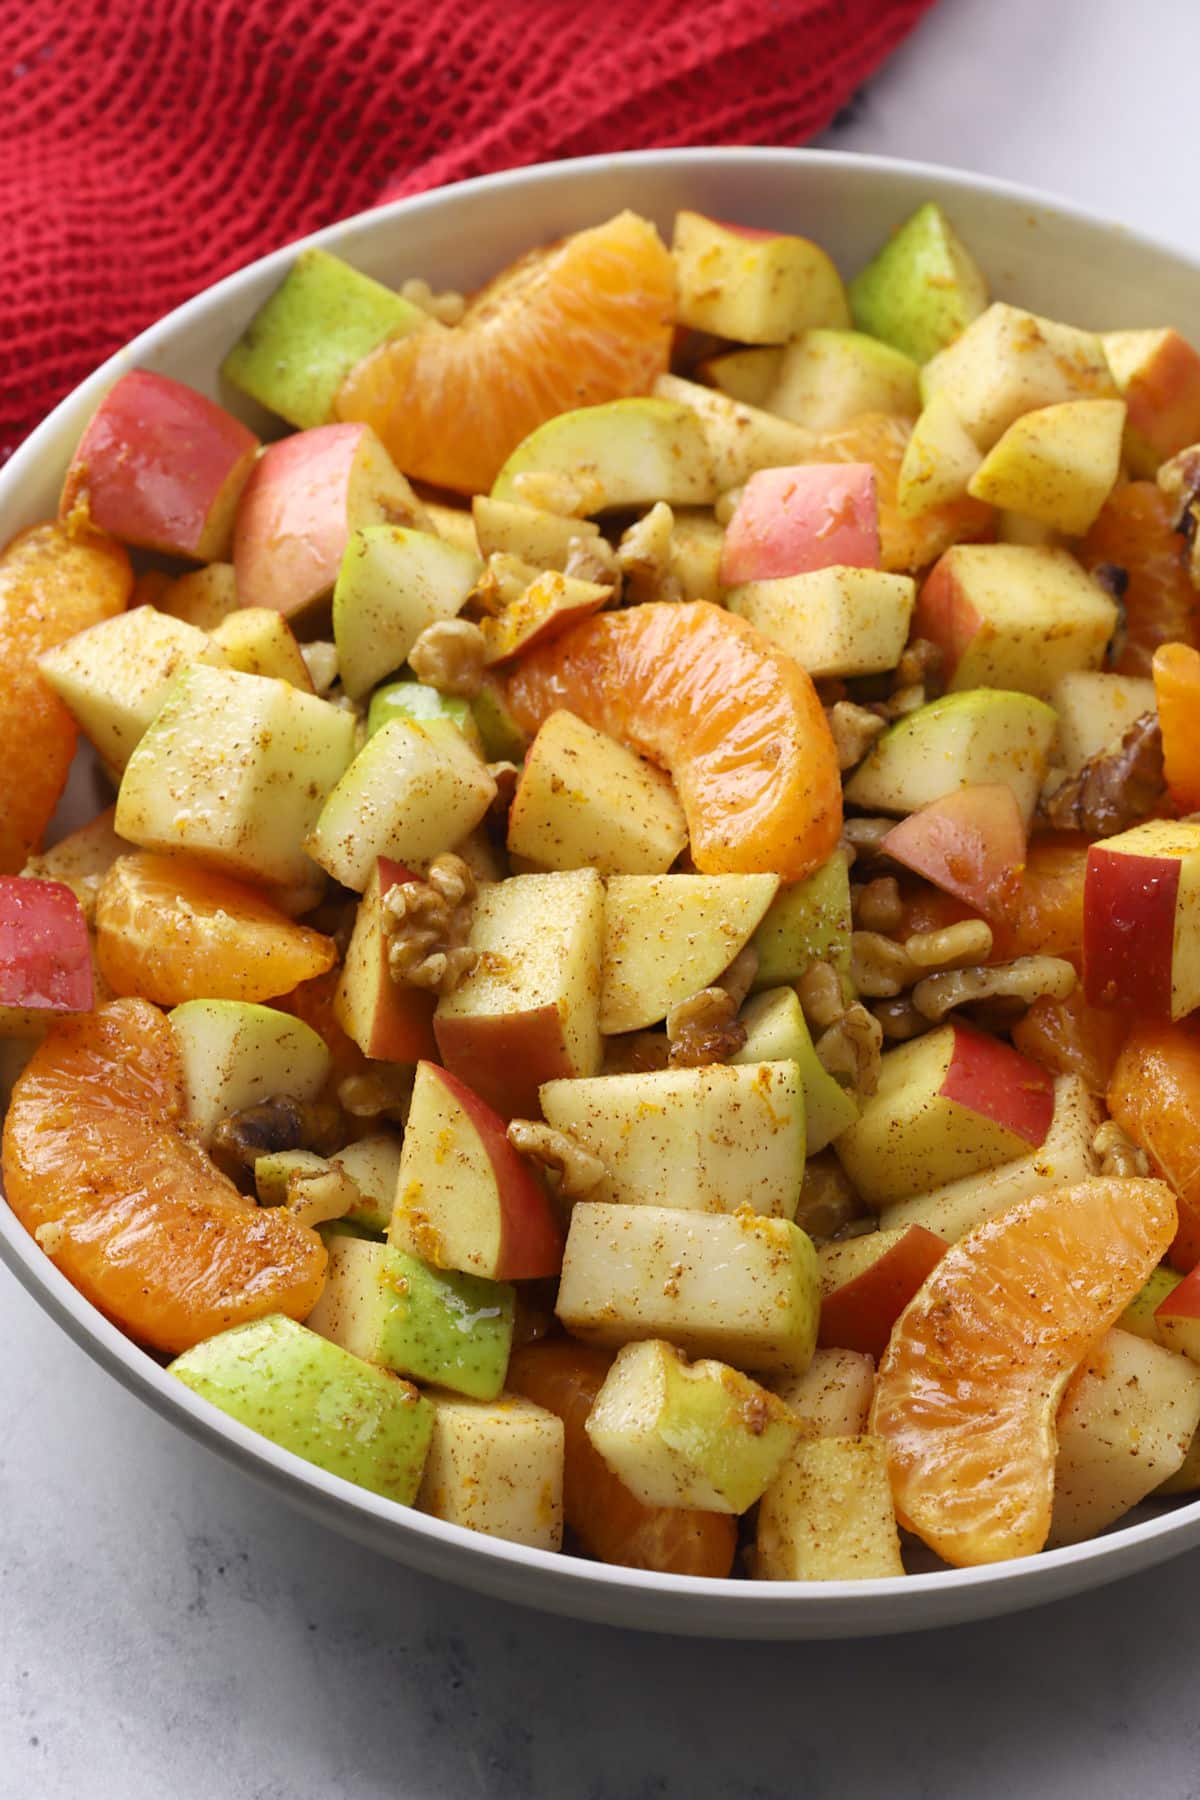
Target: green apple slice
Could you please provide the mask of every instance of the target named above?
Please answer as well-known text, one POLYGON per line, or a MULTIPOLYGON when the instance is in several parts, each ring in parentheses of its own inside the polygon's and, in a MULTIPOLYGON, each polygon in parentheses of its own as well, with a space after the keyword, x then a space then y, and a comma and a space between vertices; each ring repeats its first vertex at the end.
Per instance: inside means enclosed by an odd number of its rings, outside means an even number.
POLYGON ((383 684, 371 695, 366 724, 367 738, 371 737, 385 724, 398 717, 423 723, 433 720, 446 720, 457 727, 471 747, 482 755, 483 745, 469 702, 461 697, 441 694, 437 689, 412 679, 401 679, 383 684))
POLYGON ((881 736, 845 786, 845 798, 854 807, 904 815, 963 787, 1002 782, 1012 789, 1026 823, 1032 818, 1058 724, 1053 708, 1032 695, 983 687, 943 696, 901 719, 881 736))
POLYGON ((699 418, 710 453, 719 493, 742 485, 757 469, 787 467, 813 459, 818 449, 815 434, 805 426, 735 399, 719 390, 666 374, 656 380, 653 391, 657 396, 689 406, 699 418))
POLYGON ((895 348, 857 331, 811 330, 785 348, 777 380, 767 402, 768 409, 817 433, 837 430, 865 411, 915 415, 920 409, 920 374, 917 364, 895 348))
POLYGON ((747 1034, 745 1046, 729 1060, 735 1065, 791 1061, 796 1065, 803 1090, 807 1156, 821 1152, 859 1117, 858 1103, 823 1066, 817 1056, 797 994, 793 987, 778 987, 758 993, 748 1001, 739 1016, 747 1034))
POLYGON ((284 1095, 300 1101, 313 1101, 321 1091, 332 1065, 326 1042, 307 1023, 292 1015, 264 1005, 226 1000, 194 1000, 175 1007, 169 1016, 181 1063, 187 1116, 206 1146, 220 1121, 268 1099, 284 1095))
POLYGON ((352 698, 359 698, 402 665, 422 631, 435 622, 456 616, 483 570, 478 556, 431 534, 399 526, 382 524, 364 527, 352 533, 339 570, 333 594, 333 628, 343 687, 352 698))
POLYGON ((756 989, 800 981, 815 961, 828 961, 844 976, 848 976, 852 922, 848 862, 839 852, 806 879, 780 887, 750 941, 757 958, 756 989))
POLYGON ((968 490, 972 497, 1031 518, 1069 536, 1082 536, 1090 529, 1118 478, 1126 413, 1124 402, 1107 398, 1062 402, 1027 412, 1011 424, 972 476, 968 490))
POLYGON ((861 330, 888 343, 921 364, 952 342, 988 305, 987 281, 938 204, 929 201, 904 221, 872 261, 850 282, 849 299, 855 324, 861 330))
POLYGON ((779 887, 777 876, 762 874, 695 875, 614 875, 607 883, 601 1025, 603 1033, 614 1034, 645 1028, 664 1019, 672 1007, 714 982, 754 934, 779 887))
POLYGON ((695 410, 677 401, 648 396, 622 399, 557 415, 536 429, 514 450, 497 477, 491 493, 494 500, 522 500, 518 477, 528 474, 587 475, 601 497, 595 510, 649 506, 660 500, 673 504, 711 504, 719 491, 707 437, 695 410))

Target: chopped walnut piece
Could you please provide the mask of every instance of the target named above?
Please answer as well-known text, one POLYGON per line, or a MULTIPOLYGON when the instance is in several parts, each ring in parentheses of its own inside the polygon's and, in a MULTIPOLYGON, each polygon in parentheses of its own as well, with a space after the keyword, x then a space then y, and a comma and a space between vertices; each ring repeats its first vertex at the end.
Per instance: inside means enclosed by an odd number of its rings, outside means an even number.
POLYGON ((363 1120, 386 1120, 403 1124, 407 1119, 413 1083, 413 1070, 405 1066, 380 1062, 363 1071, 346 1076, 338 1085, 337 1098, 342 1109, 353 1118, 363 1120))
POLYGON ((495 784, 496 793, 489 811, 503 819, 506 819, 515 794, 521 771, 515 763, 506 760, 489 763, 487 769, 495 784))
POLYGON ((408 656, 409 664, 418 680, 444 694, 471 699, 480 692, 485 667, 486 643, 478 625, 466 619, 455 618, 433 622, 420 633, 408 656))
POLYGON ((1099 1174, 1106 1177, 1147 1177, 1152 1171, 1146 1154, 1114 1120, 1108 1120, 1097 1129, 1090 1147, 1099 1160, 1099 1174))
POLYGON ((932 1022, 918 1013, 907 995, 903 994, 892 998, 880 1000, 871 1009, 873 1015, 880 1024, 884 1038, 894 1042, 907 1041, 928 1031, 932 1022))
POLYGON ((827 709, 826 716, 833 740, 839 768, 843 772, 853 769, 863 758, 873 743, 886 728, 887 721, 876 712, 848 700, 838 700, 827 709))
POLYGON ((709 987, 680 1003, 668 1013, 666 1023, 667 1036, 670 1047, 669 1062, 671 1067, 695 1067, 724 1062, 742 1048, 746 1041, 746 1027, 737 1019, 738 1003, 723 987, 709 987))
POLYGON ((818 1032, 825 1030, 841 1017, 846 1005, 841 976, 831 964, 824 962, 814 962, 795 985, 805 1018, 811 1029, 818 1032))
POLYGON ((615 555, 625 581, 625 598, 632 603, 655 601, 673 602, 682 599, 682 589, 673 569, 673 539, 674 515, 669 505, 660 501, 623 533, 615 555))
POLYGON ((622 585, 622 571, 617 554, 607 540, 601 536, 581 536, 570 538, 562 572, 568 577, 603 586, 610 586, 614 591, 614 599, 619 597, 622 585))
POLYGON ((1040 811, 1047 822, 1056 829, 1079 831, 1092 838, 1114 836, 1144 819, 1155 809, 1165 792, 1161 732, 1156 714, 1147 712, 1133 721, 1115 748, 1098 752, 1086 761, 1076 775, 1067 778, 1042 797, 1040 811))
POLYGON ((569 1135, 540 1121, 513 1119, 507 1127, 507 1137, 510 1144, 518 1153, 534 1161, 555 1177, 558 1194, 567 1199, 582 1198, 595 1189, 606 1177, 608 1172, 604 1164, 569 1135))
POLYGON ((858 1096, 868 1097, 876 1091, 879 1079, 883 1033, 880 1024, 861 1003, 855 1002, 817 1040, 814 1046, 818 1059, 827 1072, 858 1096))
POLYGON ((422 879, 392 886, 384 902, 385 928, 388 938, 388 970, 394 982, 448 995, 476 965, 479 955, 467 946, 470 923, 470 905, 476 894, 475 880, 469 865, 457 854, 449 852, 435 858, 422 879))
POLYGON ((220 1120, 210 1139, 209 1155, 232 1180, 252 1170, 258 1158, 271 1153, 304 1149, 327 1155, 345 1139, 339 1108, 328 1104, 302 1101, 282 1093, 220 1120))
POLYGON ((1177 509, 1174 529, 1185 539, 1188 551, 1188 570, 1192 585, 1200 589, 1200 444, 1187 447, 1159 467, 1156 477, 1159 488, 1177 509))
POLYGON ((466 309, 466 301, 462 294, 451 289, 437 294, 423 278, 410 278, 404 282, 400 290, 401 297, 416 306, 443 325, 452 326, 460 324, 466 309))
POLYGON ((984 1000, 1004 999, 1018 1002, 1025 1008, 1041 997, 1066 998, 1075 987, 1077 978, 1074 966, 1066 960, 1049 956, 1032 955, 1018 958, 1007 964, 961 968, 928 976, 916 984, 912 991, 912 1002, 917 1011, 932 1022, 939 1022, 956 1007, 984 1000))
POLYGON ((867 1214, 867 1210, 832 1150, 808 1158, 805 1165, 800 1200, 794 1223, 818 1243, 833 1239, 855 1220, 867 1214))
POLYGON ((258 1182, 260 1205, 280 1205, 301 1223, 313 1226, 343 1217, 361 1200, 361 1191, 352 1177, 335 1164, 317 1156, 296 1160, 297 1166, 289 1167, 278 1182, 258 1182))
POLYGON ((936 691, 940 686, 944 659, 941 647, 928 639, 917 637, 910 641, 902 653, 893 675, 894 691, 918 685, 929 691, 936 691))
POLYGON ((893 998, 911 983, 913 971, 904 946, 876 931, 854 930, 851 935, 850 979, 856 991, 869 998, 893 998))
POLYGON ((851 889, 852 916, 854 925, 865 930, 888 933, 898 931, 904 920, 904 907, 897 880, 891 876, 882 876, 864 883, 854 885, 851 889))
POLYGON ((904 941, 904 950, 915 972, 926 974, 983 962, 993 951, 993 931, 984 920, 969 919, 940 929, 910 934, 904 941))
POLYGON ((578 467, 569 474, 559 471, 528 471, 515 475, 513 483, 514 497, 523 504, 564 517, 585 517, 602 509, 606 499, 603 485, 598 476, 578 467))
POLYGON ((868 864, 878 861, 888 862, 886 854, 881 852, 882 841, 897 823, 894 819, 883 817, 851 817, 844 820, 840 847, 852 867, 858 859, 868 864))

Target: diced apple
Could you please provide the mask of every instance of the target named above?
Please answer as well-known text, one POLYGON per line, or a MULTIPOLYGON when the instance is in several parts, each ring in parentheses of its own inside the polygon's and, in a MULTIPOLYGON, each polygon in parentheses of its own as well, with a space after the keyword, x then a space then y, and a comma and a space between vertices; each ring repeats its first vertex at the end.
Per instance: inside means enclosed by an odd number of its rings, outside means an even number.
POLYGON ((751 940, 757 960, 756 988, 800 981, 815 961, 830 961, 839 972, 849 975, 852 918, 847 859, 839 852, 805 880, 780 887, 751 940))
POLYGON ((874 811, 907 815, 959 789, 1002 783, 1011 789, 1026 827, 1032 819, 1058 724, 1052 707, 1028 694, 984 687, 943 696, 905 716, 882 735, 845 784, 845 798, 851 805, 874 811))
POLYGON ((892 860, 922 876, 947 893, 958 896, 987 917, 1001 913, 1025 860, 1026 832, 1018 801, 1008 785, 989 784, 964 787, 924 806, 893 827, 882 840, 881 851, 892 860))
POLYGON ((658 1339, 624 1345, 615 1358, 586 1420, 587 1437, 609 1468, 643 1504, 740 1514, 755 1504, 798 1442, 800 1426, 783 1401, 739 1371, 719 1361, 703 1360, 690 1364, 674 1346, 658 1339))
POLYGON ((977 499, 1031 518, 1069 536, 1082 536, 1090 529, 1118 478, 1126 408, 1120 400, 1096 399, 1063 402, 1024 413, 1001 435, 969 482, 968 492, 977 499))
POLYGON ((915 416, 921 408, 920 373, 916 362, 879 340, 854 331, 816 329, 808 331, 785 348, 776 382, 765 403, 768 409, 817 433, 836 431, 866 412, 915 416))
POLYGON ((515 1291, 510 1285, 455 1271, 435 1268, 392 1245, 344 1235, 330 1243, 327 1278, 321 1297, 306 1321, 308 1327, 360 1357, 415 1380, 435 1384, 480 1400, 493 1400, 503 1387, 513 1335, 515 1291))
POLYGON ((125 543, 206 563, 227 556, 235 512, 259 450, 258 439, 239 421, 207 397, 180 382, 149 370, 135 369, 120 377, 98 406, 84 432, 67 471, 59 508, 63 521, 82 513, 92 524, 125 543))
POLYGON ((585 543, 599 538, 599 526, 591 520, 568 517, 517 502, 476 495, 472 502, 474 524, 480 552, 484 558, 497 554, 511 555, 537 568, 564 570, 573 543, 585 543))
POLYGON ((662 1020, 675 1005, 713 983, 750 939, 779 888, 778 878, 771 875, 716 875, 665 874, 610 877, 606 894, 600 1027, 608 1035, 640 1029, 662 1020))
POLYGON ((389 1230, 389 1243, 441 1269, 456 1269, 497 1282, 555 1276, 562 1262, 562 1235, 545 1187, 508 1142, 503 1120, 456 1076, 432 1063, 420 1062, 417 1071, 404 1138, 396 1199, 389 1230))
POLYGON ((816 1256, 809 1238, 789 1221, 750 1213, 718 1214, 581 1201, 572 1210, 556 1310, 569 1332, 587 1342, 616 1347, 632 1341, 661 1337, 689 1355, 711 1356, 750 1371, 804 1371, 815 1347, 819 1301, 816 1256))
POLYGON ((505 1116, 536 1117, 540 1084, 555 1078, 596 1074, 601 1058, 599 1006, 604 927, 604 890, 597 872, 588 870, 517 876, 481 889, 475 901, 469 944, 481 954, 475 970, 438 1003, 434 1029, 444 1064, 505 1116))
POLYGON ((815 463, 761 471, 747 481, 726 532, 720 569, 721 582, 728 586, 769 580, 837 566, 879 570, 880 552, 875 470, 869 463, 815 463))
POLYGON ((945 1240, 916 1224, 893 1231, 879 1231, 846 1241, 829 1243, 817 1251, 822 1297, 818 1344, 856 1351, 878 1359, 884 1354, 896 1321, 949 1246, 945 1240))
POLYGON ((1052 701, 1058 717, 1058 738, 1054 761, 1070 773, 1076 773, 1090 757, 1115 747, 1138 716, 1156 712, 1156 698, 1153 680, 1103 671, 1076 671, 1064 675, 1053 690, 1052 701))
POLYGON ((767 1062, 794 1062, 803 1088, 807 1155, 812 1156, 828 1146, 858 1115, 857 1101, 825 1069, 816 1054, 795 988, 780 987, 766 990, 749 999, 738 1017, 746 1032, 746 1044, 728 1060, 736 1066, 767 1062))
POLYGON ((349 537, 337 571, 333 597, 333 629, 342 683, 347 693, 358 699, 404 663, 421 632, 433 623, 456 616, 482 573, 480 558, 423 530, 396 524, 373 523, 355 530, 349 537))
POLYGON ((1019 416, 1035 409, 1078 399, 1118 397, 1100 338, 1096 334, 1054 321, 997 301, 973 321, 953 343, 929 361, 922 371, 922 393, 926 404, 935 392, 942 392, 980 449, 988 451, 1019 416))
POLYGON ((1083 1541, 1106 1529, 1179 1469, 1200 1423, 1200 1369, 1170 1350, 1125 1331, 1110 1330, 1071 1379, 1058 1410, 1054 1500, 1048 1547, 1083 1541))
POLYGON ((128 762, 118 796, 115 823, 119 835, 146 849, 187 853, 218 868, 268 884, 309 884, 315 871, 301 844, 317 821, 324 799, 350 763, 355 739, 354 716, 282 682, 223 669, 192 667, 179 676, 128 762))
POLYGON ((677 213, 672 244, 678 287, 676 317, 681 324, 746 344, 783 344, 811 326, 841 326, 850 320, 844 285, 826 252, 804 237, 732 226, 683 208, 677 213))
POLYGON ((1152 478, 1160 464, 1200 439, 1200 353, 1174 329, 1167 329, 1110 332, 1103 335, 1102 342, 1112 375, 1127 407, 1124 453, 1133 475, 1152 478))
POLYGON ((1184 1278, 1176 1271, 1162 1266, 1153 1271, 1137 1294, 1128 1304, 1118 1320, 1120 1329, 1153 1342, 1161 1343, 1170 1348, 1181 1348, 1177 1345, 1170 1345, 1161 1333, 1156 1316, 1157 1310, 1184 1278))
POLYGON ((821 1438, 801 1443, 759 1504, 754 1569, 756 1579, 794 1581, 843 1581, 903 1577, 904 1569, 888 1477, 886 1448, 882 1439, 866 1436, 821 1438))
POLYGON ((584 474, 594 486, 599 500, 595 510, 649 506, 663 499, 669 504, 711 504, 718 491, 708 443, 694 409, 653 395, 621 399, 557 415, 531 433, 510 456, 493 484, 492 499, 521 500, 518 477, 531 474, 584 474))
POLYGON ((363 891, 379 857, 418 866, 451 849, 479 823, 496 797, 495 780, 461 733, 449 720, 431 720, 424 724, 398 716, 372 735, 328 796, 304 847, 315 861, 345 887, 363 891))
POLYGON ((88 928, 80 902, 72 888, 61 882, 0 874, 0 1037, 32 1036, 59 1017, 90 1011, 95 1003, 93 973, 88 928))
POLYGON ((1054 1105, 1053 1081, 1037 1064, 1001 1041, 955 1021, 884 1053, 877 1092, 862 1103, 859 1119, 841 1134, 834 1148, 859 1194, 876 1206, 924 1192, 931 1186, 996 1167, 1041 1146, 1049 1131, 1054 1105))
POLYGON ((234 567, 231 562, 212 562, 172 580, 168 579, 152 602, 158 610, 204 632, 211 632, 239 605, 234 567))
POLYGON ((539 1549, 557 1551, 562 1547, 563 1507, 564 1426, 560 1418, 521 1396, 504 1394, 489 1403, 436 1394, 432 1440, 416 1505, 431 1516, 481 1533, 539 1549))
POLYGON ((967 494, 971 481, 982 461, 982 455, 943 394, 935 392, 917 419, 902 458, 897 487, 897 505, 905 516, 917 516, 930 508, 954 502, 967 494))
POLYGON ((261 306, 221 365, 221 375, 235 387, 297 428, 308 429, 327 424, 334 416, 333 399, 346 374, 386 339, 403 337, 418 329, 440 329, 434 320, 420 308, 323 249, 313 248, 300 252, 280 287, 261 306))
POLYGON ((1189 1358, 1193 1363, 1200 1364, 1200 1264, 1168 1291, 1154 1311, 1154 1321, 1159 1340, 1169 1348, 1189 1358))
POLYGON ((548 870, 592 866, 607 874, 664 874, 687 844, 686 820, 669 778, 616 740, 592 728, 569 712, 557 711, 541 726, 526 758, 509 813, 508 851, 548 870))
POLYGON ((321 1036, 301 1019, 265 1005, 223 1000, 194 1000, 173 1008, 169 1016, 180 1060, 187 1115, 201 1143, 207 1146, 219 1122, 271 1098, 285 1096, 302 1102, 317 1098, 331 1070, 330 1053, 321 1036))
POLYGON ((657 396, 689 406, 698 416, 710 451, 717 490, 722 493, 743 484, 756 472, 770 468, 798 464, 814 453, 819 440, 809 428, 742 402, 718 390, 667 374, 657 378, 653 391, 657 396))
POLYGON ((1200 1005, 1200 824, 1184 821, 1151 820, 1090 847, 1085 878, 1083 951, 1085 992, 1089 1005, 1126 1007, 1146 1018, 1180 1019, 1200 1005))
POLYGON ((109 768, 121 770, 159 709, 174 679, 182 669, 197 663, 223 667, 226 660, 222 650, 203 631, 143 605, 92 626, 44 655, 39 662, 40 672, 68 707, 109 768))
POLYGON ((777 383, 783 357, 783 347, 762 347, 725 351, 699 362, 697 370, 705 382, 733 399, 756 409, 765 409, 771 394, 777 383))
POLYGON ((1103 1118, 1102 1107, 1076 1075, 1061 1075, 1054 1083, 1054 1111, 1048 1132, 1037 1150, 983 1173, 967 1175, 882 1207, 879 1226, 886 1232, 918 1223, 952 1243, 990 1218, 1035 1193, 1053 1188, 1070 1186, 1098 1172, 1099 1164, 1091 1145, 1103 1118))
POLYGON ((943 554, 919 590, 913 630, 941 648, 947 686, 954 691, 985 687, 1019 690, 1048 699, 1062 675, 1074 670, 1099 668, 1118 621, 1116 605, 1100 586, 1064 549, 1001 544, 956 545, 943 554))
POLYGON ((748 582, 730 589, 726 605, 787 651, 813 678, 862 676, 893 670, 903 651, 915 598, 915 583, 910 577, 871 568, 834 566, 788 577, 748 582))
POLYGON ((24 876, 67 885, 77 896, 89 929, 93 923, 96 898, 105 876, 118 858, 129 853, 132 846, 117 835, 113 827, 115 808, 110 807, 84 826, 62 839, 50 849, 44 850, 31 857, 21 872, 24 876))
POLYGON ((545 1119, 600 1159, 607 1173, 589 1197, 598 1201, 719 1212, 748 1208, 760 1214, 793 1218, 798 1202, 805 1160, 804 1091, 795 1061, 734 1066, 713 1065, 549 1082, 539 1095, 545 1119))
POLYGON ((531 578, 525 590, 497 616, 485 616, 480 621, 485 647, 485 663, 490 666, 505 662, 567 629, 610 603, 613 597, 613 586, 579 579, 555 570, 531 571, 531 578))
POLYGON ((707 508, 676 508, 674 512, 672 539, 671 569, 680 586, 683 600, 706 600, 718 604, 722 593, 719 573, 724 540, 724 528, 707 508))
POLYGON ((437 720, 450 722, 457 728, 471 748, 482 756, 483 744, 470 703, 460 696, 444 695, 434 688, 412 679, 401 679, 383 684, 371 694, 366 724, 366 734, 369 738, 395 717, 424 724, 437 720))
POLYGON ((987 287, 983 274, 936 202, 927 202, 898 226, 876 256, 850 283, 849 299, 856 326, 923 363, 954 340, 987 306, 987 287))
POLYGON ((343 1171, 354 1183, 359 1195, 347 1217, 351 1222, 370 1232, 385 1233, 389 1225, 399 1178, 402 1140, 390 1132, 379 1132, 356 1140, 339 1151, 332 1159, 332 1166, 343 1171))
POLYGON ((801 1374, 772 1377, 770 1385, 801 1421, 807 1437, 855 1437, 866 1433, 875 1384, 874 1363, 869 1355, 841 1348, 819 1347, 806 1371, 801 1374))
POLYGON ((352 536, 359 528, 386 523, 424 529, 427 520, 423 508, 371 429, 362 423, 338 423, 296 433, 269 446, 257 464, 241 499, 234 528, 233 559, 240 605, 273 607, 289 618, 302 615, 332 592, 352 536))
POLYGON ((312 693, 316 691, 300 646, 283 614, 271 608, 249 607, 240 608, 226 617, 211 634, 212 642, 220 649, 228 666, 245 673, 280 679, 305 692, 312 693))
POLYGON ((432 1022, 436 1001, 430 992, 394 981, 389 970, 389 938, 384 903, 393 888, 413 879, 411 872, 396 862, 382 858, 371 874, 358 907, 334 1001, 334 1018, 368 1058, 406 1064, 432 1058, 437 1054, 432 1022))

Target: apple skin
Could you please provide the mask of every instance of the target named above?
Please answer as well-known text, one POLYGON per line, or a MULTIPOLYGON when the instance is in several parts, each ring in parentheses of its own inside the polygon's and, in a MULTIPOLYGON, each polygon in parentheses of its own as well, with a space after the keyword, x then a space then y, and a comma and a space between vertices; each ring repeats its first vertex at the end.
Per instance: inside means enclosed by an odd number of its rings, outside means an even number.
POLYGON ((888 832, 880 847, 884 854, 990 917, 1002 916, 1006 899, 1012 894, 1025 859, 1026 837, 1021 811, 1011 789, 1002 783, 972 785, 934 801, 908 816, 888 832))
POLYGON ((1053 1077, 1032 1060, 998 1039, 955 1021, 955 1047, 939 1094, 1008 1128, 1035 1148, 1043 1143, 1050 1128, 1054 1110, 1055 1093, 1053 1077))
POLYGON ((1200 1265, 1196 1265, 1160 1303, 1153 1315, 1162 1341, 1166 1347, 1181 1353, 1194 1362, 1200 1363, 1200 1265))
POLYGON ((1154 334, 1154 345, 1147 359, 1134 368, 1122 389, 1127 408, 1126 451, 1134 476, 1152 478, 1159 464, 1195 442, 1200 435, 1200 354, 1173 328, 1154 334))
MULTIPOLYGON (((444 1087, 477 1137, 493 1176, 495 1202, 499 1212, 496 1257, 487 1269, 473 1264, 470 1271, 496 1281, 540 1279, 557 1275, 562 1265, 564 1238, 548 1194, 526 1162, 508 1142, 505 1121, 470 1088, 450 1071, 429 1062, 418 1064, 417 1080, 434 1080, 444 1087)), ((405 1174, 402 1168, 398 1199, 403 1196, 405 1174)))
POLYGON ((352 493, 358 460, 374 436, 362 423, 343 423, 304 430, 271 444, 259 460, 243 493, 234 528, 233 557, 240 606, 270 607, 291 619, 331 591, 356 520, 352 516, 352 493))
POLYGON ((880 545, 875 471, 870 464, 813 464, 757 471, 748 480, 726 532, 720 566, 720 581, 724 586, 785 577, 833 566, 880 568, 880 545))
POLYGON ((72 888, 61 882, 13 876, 0 876, 0 1036, 18 1036, 38 1029, 60 1015, 87 1012, 94 1006, 94 983, 89 936, 81 903, 72 888))
POLYGON ((98 407, 83 434, 67 472, 60 502, 60 517, 65 519, 82 504, 93 523, 125 543, 209 563, 227 556, 236 508, 255 461, 260 442, 243 424, 210 399, 182 383, 151 371, 136 369, 120 378, 98 407))
POLYGON ((855 1351, 880 1359, 886 1349, 896 1321, 949 1247, 945 1239, 915 1223, 859 1274, 823 1295, 817 1346, 855 1351))
POLYGON ((963 590, 950 561, 943 557, 934 566, 920 588, 912 625, 913 632, 934 642, 942 652, 944 678, 950 681, 963 655, 980 629, 981 619, 979 612, 963 590))
POLYGON ((1179 859, 1107 852, 1103 844, 1093 844, 1089 851, 1085 877, 1083 956, 1085 997, 1089 1005, 1129 1008, 1146 1018, 1170 1020, 1172 1012, 1172 964, 1177 900, 1181 872, 1179 859))
POLYGON ((460 1017, 434 1017, 434 1031, 442 1061, 458 1078, 486 1097, 487 1101, 504 1119, 540 1117, 539 1090, 544 1082, 577 1074, 563 1039, 561 1016, 557 1005, 549 1004, 517 1013, 460 1017))
POLYGON ((508 661, 563 632, 608 604, 612 597, 612 589, 587 582, 569 579, 559 572, 551 570, 540 574, 521 595, 497 617, 485 617, 479 622, 485 641, 485 663, 490 666, 508 661))
MULTIPOLYGON (((349 1032, 365 1055, 375 1060, 410 1064, 436 1055, 433 1021, 436 995, 392 980, 388 967, 388 946, 385 934, 368 918, 363 920, 363 930, 371 932, 374 941, 365 946, 369 955, 377 960, 376 967, 366 969, 367 980, 373 984, 374 1002, 364 1042, 353 1032, 349 1032)), ((412 871, 388 858, 378 859, 379 901, 384 901, 393 887, 420 879, 412 871)), ((338 1021, 348 1030, 349 1018, 344 1012, 338 1021)))

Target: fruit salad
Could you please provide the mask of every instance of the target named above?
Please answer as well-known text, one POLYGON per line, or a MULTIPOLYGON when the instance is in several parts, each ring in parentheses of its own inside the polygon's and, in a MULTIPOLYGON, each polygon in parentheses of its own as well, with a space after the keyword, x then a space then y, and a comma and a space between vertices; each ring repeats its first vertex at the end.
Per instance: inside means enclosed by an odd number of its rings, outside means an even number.
POLYGON ((0 556, 0 1072, 6 1205, 86 1299, 203 1400, 335 1477, 478 1534, 660 1572, 789 1582, 904 1577, 906 1566, 991 1564, 1095 1536, 1148 1499, 1200 1491, 1200 354, 1171 327, 1097 332, 999 300, 941 208, 924 204, 850 280, 806 237, 679 213, 670 243, 633 211, 534 251, 475 295, 439 294, 402 266, 389 289, 321 249, 304 250, 213 373, 232 409, 154 369, 124 372, 100 402, 68 466, 59 515, 20 534, 0 556), (65 837, 51 823, 81 737, 112 803, 65 837))

